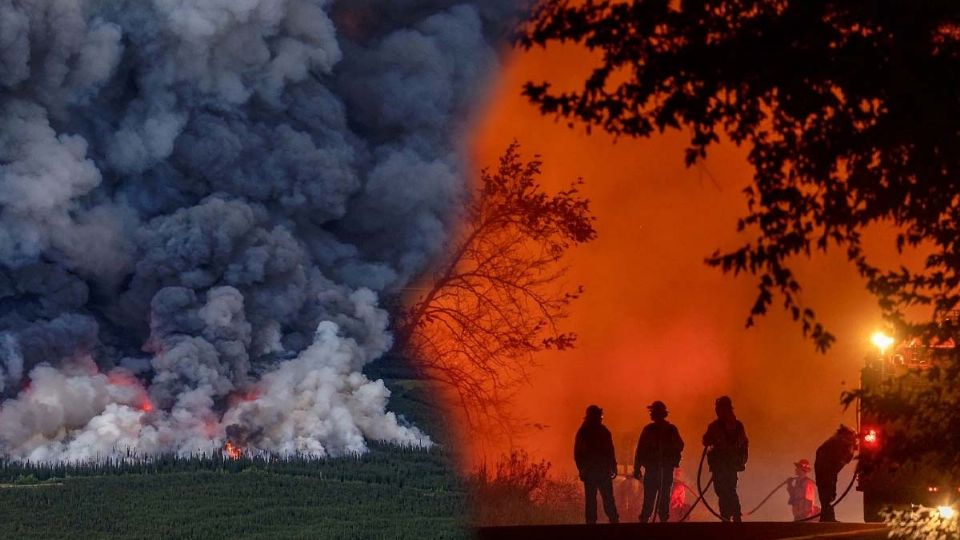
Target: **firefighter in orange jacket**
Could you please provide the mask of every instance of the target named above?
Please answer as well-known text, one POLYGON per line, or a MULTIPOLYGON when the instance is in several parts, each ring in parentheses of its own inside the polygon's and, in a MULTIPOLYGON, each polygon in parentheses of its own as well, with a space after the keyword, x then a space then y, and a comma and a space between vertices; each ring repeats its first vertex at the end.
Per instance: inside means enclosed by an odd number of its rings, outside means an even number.
POLYGON ((794 519, 796 521, 804 520, 810 518, 818 513, 819 509, 815 504, 816 485, 814 481, 807 476, 812 468, 808 459, 802 459, 795 463, 795 476, 787 480, 788 503, 791 507, 794 519))

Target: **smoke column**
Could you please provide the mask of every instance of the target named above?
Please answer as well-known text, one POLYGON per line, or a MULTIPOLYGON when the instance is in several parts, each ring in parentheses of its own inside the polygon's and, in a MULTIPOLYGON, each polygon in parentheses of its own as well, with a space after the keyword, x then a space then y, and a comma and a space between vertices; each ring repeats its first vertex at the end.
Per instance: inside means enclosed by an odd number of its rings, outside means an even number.
POLYGON ((497 60, 495 46, 509 2, 482 0, 349 0, 0 0, 0 454, 37 461, 92 460, 121 455, 218 451, 229 436, 254 450, 322 457, 364 451, 368 440, 429 446, 430 438, 386 409, 389 392, 382 382, 368 380, 360 370, 391 348, 388 314, 377 302, 417 276, 442 244, 464 188, 463 135, 497 60))

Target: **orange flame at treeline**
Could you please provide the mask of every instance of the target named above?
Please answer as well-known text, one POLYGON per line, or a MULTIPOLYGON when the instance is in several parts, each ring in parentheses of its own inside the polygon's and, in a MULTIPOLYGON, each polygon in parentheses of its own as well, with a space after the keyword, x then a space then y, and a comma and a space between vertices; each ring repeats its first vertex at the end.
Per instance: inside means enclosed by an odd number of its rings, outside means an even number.
POLYGON ((223 450, 227 457, 234 460, 240 459, 243 455, 244 452, 242 448, 236 445, 231 441, 228 440, 225 444, 223 450))

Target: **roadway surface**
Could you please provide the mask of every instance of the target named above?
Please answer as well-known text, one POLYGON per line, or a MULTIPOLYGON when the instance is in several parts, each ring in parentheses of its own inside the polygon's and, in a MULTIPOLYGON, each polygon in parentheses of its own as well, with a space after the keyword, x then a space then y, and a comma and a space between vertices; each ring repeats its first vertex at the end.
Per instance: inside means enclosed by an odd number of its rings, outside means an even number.
POLYGON ((656 523, 648 524, 630 523, 615 525, 570 525, 491 527, 477 529, 475 537, 479 540, 684 540, 825 540, 831 539, 844 540, 886 540, 889 529, 880 524, 767 522, 729 523, 686 522, 682 523, 656 523))

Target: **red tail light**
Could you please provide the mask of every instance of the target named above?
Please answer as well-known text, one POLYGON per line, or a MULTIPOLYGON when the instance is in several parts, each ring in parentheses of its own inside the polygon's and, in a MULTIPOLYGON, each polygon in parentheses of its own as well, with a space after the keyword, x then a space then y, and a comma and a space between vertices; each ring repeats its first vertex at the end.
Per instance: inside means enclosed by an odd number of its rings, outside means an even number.
POLYGON ((867 450, 877 450, 880 446, 880 432, 877 428, 867 427, 862 430, 861 437, 862 447, 867 450))

